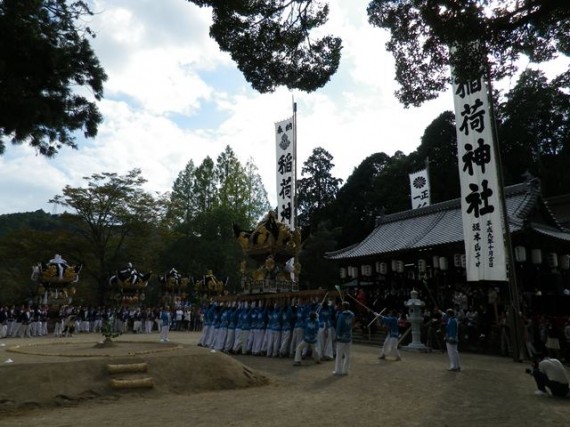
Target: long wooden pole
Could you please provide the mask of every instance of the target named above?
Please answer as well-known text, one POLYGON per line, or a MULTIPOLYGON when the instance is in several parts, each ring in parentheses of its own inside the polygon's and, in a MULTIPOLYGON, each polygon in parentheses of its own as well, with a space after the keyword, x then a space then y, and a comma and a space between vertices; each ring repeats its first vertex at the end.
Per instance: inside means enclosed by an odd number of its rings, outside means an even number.
POLYGON ((505 248, 508 259, 508 285, 511 302, 511 316, 510 316, 513 346, 513 360, 517 362, 522 361, 522 331, 520 327, 520 300, 517 283, 513 248, 512 243, 505 196, 504 191, 502 164, 499 146, 499 141, 495 117, 491 78, 487 73, 488 92, 488 100, 490 108, 491 118, 492 133, 494 140, 494 152, 497 168, 497 176, 499 183, 500 194, 499 198, 501 203, 502 216, 504 225, 504 238, 505 248))

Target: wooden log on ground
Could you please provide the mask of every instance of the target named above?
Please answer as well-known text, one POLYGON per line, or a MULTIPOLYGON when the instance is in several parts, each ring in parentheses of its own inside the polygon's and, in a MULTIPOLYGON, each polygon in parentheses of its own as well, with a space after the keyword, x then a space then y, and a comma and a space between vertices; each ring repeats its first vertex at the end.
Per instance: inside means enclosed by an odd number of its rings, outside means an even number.
POLYGON ((111 387, 115 389, 121 389, 144 388, 152 388, 154 385, 153 380, 150 376, 145 378, 127 379, 111 379, 110 382, 111 387))

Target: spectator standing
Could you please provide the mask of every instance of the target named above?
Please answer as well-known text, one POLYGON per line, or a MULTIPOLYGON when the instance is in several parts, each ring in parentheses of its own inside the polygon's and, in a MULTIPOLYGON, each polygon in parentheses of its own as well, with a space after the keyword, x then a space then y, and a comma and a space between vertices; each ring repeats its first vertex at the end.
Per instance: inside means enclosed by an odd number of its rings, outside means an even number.
POLYGON ((159 315, 161 327, 160 330, 160 342, 168 342, 170 338, 168 338, 171 321, 171 314, 168 307, 163 307, 161 310, 159 315))

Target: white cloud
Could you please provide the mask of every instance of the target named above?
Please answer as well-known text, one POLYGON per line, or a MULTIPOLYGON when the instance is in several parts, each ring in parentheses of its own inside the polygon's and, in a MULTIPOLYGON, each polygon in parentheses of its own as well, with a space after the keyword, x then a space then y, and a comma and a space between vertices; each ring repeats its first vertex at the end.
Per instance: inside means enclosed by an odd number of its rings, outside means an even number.
POLYGON ((367 22, 366 10, 369 0, 330 0, 331 20, 323 32, 341 35, 344 46, 339 71, 324 88, 309 94, 289 91, 282 88, 271 94, 260 94, 252 90, 228 55, 222 52, 208 34, 211 21, 211 11, 181 0, 91 0, 95 15, 88 24, 97 34, 92 46, 110 78, 105 86, 105 99, 98 104, 105 119, 95 140, 79 141, 79 150, 63 149, 55 159, 49 160, 36 155, 29 147, 7 147, 7 152, 0 160, 0 213, 31 211, 38 209, 52 210, 46 201, 62 191, 65 185, 84 185, 83 177, 102 172, 125 173, 134 168, 141 168, 149 191, 164 192, 170 190, 175 179, 191 158, 197 166, 208 155, 214 160, 229 144, 243 163, 251 158, 258 167, 271 201, 275 201, 275 172, 274 123, 292 115, 292 97, 298 104, 298 170, 316 146, 322 146, 334 156, 334 175, 345 180, 366 157, 381 150, 391 155, 398 150, 408 153, 416 149, 424 130, 440 113, 454 106, 449 92, 419 108, 404 109, 393 95, 395 88, 393 58, 383 49, 388 35, 367 22))

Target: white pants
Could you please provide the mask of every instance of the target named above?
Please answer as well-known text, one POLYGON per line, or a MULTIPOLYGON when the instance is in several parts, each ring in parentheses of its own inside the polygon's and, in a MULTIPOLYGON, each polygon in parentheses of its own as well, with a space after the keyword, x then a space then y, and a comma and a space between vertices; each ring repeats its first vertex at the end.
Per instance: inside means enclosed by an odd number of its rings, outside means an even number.
POLYGON ((224 350, 225 345, 228 333, 228 329, 224 327, 225 328, 219 328, 219 329, 216 335, 215 340, 213 345, 215 350, 220 351, 224 350))
POLYGON ((299 328, 294 328, 293 331, 291 338, 290 347, 289 353, 292 355, 295 353, 297 346, 303 341, 304 329, 301 327, 297 327, 299 328))
POLYGON ((160 337, 161 341, 168 341, 169 325, 162 325, 160 331, 160 337))
POLYGON ((207 346, 206 341, 207 343, 207 339, 209 336, 209 331, 211 326, 209 325, 205 325, 203 328, 201 337, 199 343, 202 346, 207 346))
POLYGON ((333 351, 334 328, 330 327, 326 327, 319 330, 319 334, 321 341, 321 345, 320 350, 323 358, 328 360, 332 360, 334 356, 333 351))
POLYGON ((296 349, 294 361, 297 362, 301 362, 302 358, 302 354, 305 349, 310 349, 312 353, 313 357, 316 362, 320 362, 320 355, 317 343, 309 343, 303 340, 297 347, 296 349))
POLYGON ((265 336, 265 329, 253 329, 253 344, 252 353, 255 355, 259 355, 261 352, 263 348, 263 343, 265 336))
POLYGON ((460 365, 458 349, 458 345, 454 344, 446 343, 447 351, 450 363, 450 369, 460 369, 460 365))
POLYGON ((336 346, 335 374, 340 375, 347 375, 350 369, 351 353, 351 342, 346 343, 337 341, 336 346))
POLYGON ((236 329, 234 328, 228 328, 227 336, 226 339, 224 347, 222 350, 225 352, 228 352, 233 349, 234 344, 236 339, 236 329))
POLYGON ((290 352, 291 332, 290 330, 283 330, 281 333, 281 342, 280 347, 279 354, 284 357, 289 356, 290 352))
POLYGON ((396 337, 391 337, 389 334, 385 339, 382 351, 381 356, 382 357, 393 355, 397 358, 400 358, 400 353, 398 349, 398 338, 396 337))
POLYGON ((236 329, 236 335, 233 346, 232 351, 238 353, 245 354, 247 351, 247 343, 250 331, 249 329, 244 330, 240 329, 236 329))
POLYGON ((272 330, 268 329, 266 332, 267 344, 267 357, 273 357, 273 356, 277 357, 279 354, 280 342, 280 338, 281 332, 276 330, 272 330))
POLYGON ((145 323, 145 333, 149 333, 148 334, 152 333, 153 323, 153 321, 151 320, 146 320, 145 323))

